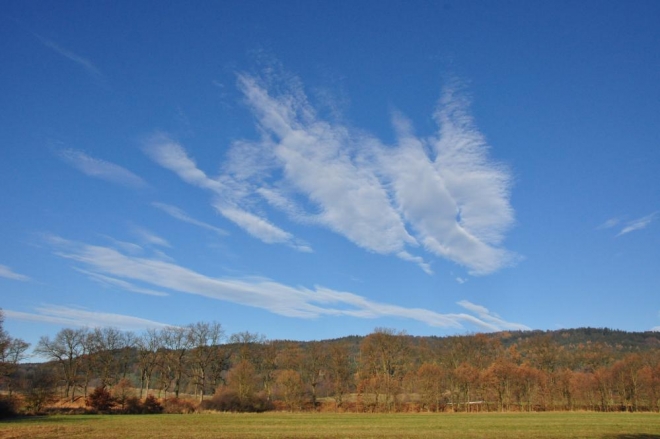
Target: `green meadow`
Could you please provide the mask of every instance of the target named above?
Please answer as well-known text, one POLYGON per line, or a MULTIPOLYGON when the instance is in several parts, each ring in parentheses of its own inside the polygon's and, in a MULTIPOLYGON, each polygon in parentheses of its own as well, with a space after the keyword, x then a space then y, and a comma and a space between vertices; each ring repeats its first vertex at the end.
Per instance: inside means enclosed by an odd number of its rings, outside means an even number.
POLYGON ((426 438, 430 437, 460 439, 504 438, 537 439, 546 438, 587 439, 660 439, 660 415, 652 413, 596 413, 586 412, 556 413, 423 414, 322 414, 299 413, 156 415, 75 415, 21 418, 0 423, 0 438, 86 438, 177 438, 274 438, 426 438))

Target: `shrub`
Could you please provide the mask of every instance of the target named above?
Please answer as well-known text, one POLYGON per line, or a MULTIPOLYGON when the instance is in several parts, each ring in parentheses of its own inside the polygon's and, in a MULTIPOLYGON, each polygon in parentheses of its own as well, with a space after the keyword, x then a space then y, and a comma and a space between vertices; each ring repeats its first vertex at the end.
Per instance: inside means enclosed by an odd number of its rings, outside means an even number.
POLYGON ((163 412, 169 414, 189 414, 195 412, 196 408, 196 404, 190 400, 186 400, 177 398, 170 399, 166 399, 163 403, 163 412))
POLYGON ((250 396, 241 400, 236 392, 232 390, 223 389, 219 389, 213 397, 209 400, 204 400, 200 405, 200 409, 228 412, 262 412, 273 409, 272 403, 262 394, 250 396))
POLYGON ((86 405, 97 411, 102 412, 108 412, 116 404, 116 400, 112 396, 105 386, 100 386, 95 388, 93 392, 89 395, 86 401, 86 405))
POLYGON ((12 417, 16 415, 18 411, 18 401, 15 397, 9 396, 0 396, 0 419, 12 417))
POLYGON ((56 378, 50 370, 43 368, 39 368, 28 374, 25 387, 24 398, 26 409, 30 412, 35 413, 39 413, 49 404, 56 400, 56 378))
POLYGON ((149 414, 158 414, 163 412, 163 407, 159 401, 152 395, 148 395, 142 405, 143 409, 142 413, 149 414))
POLYGON ((123 409, 123 413, 128 414, 142 414, 144 409, 142 403, 138 397, 127 397, 123 409))
POLYGON ((132 384, 127 378, 123 378, 113 387, 112 392, 116 402, 120 407, 122 411, 125 411, 127 400, 134 395, 132 384))
MULTIPOLYGON (((122 412, 126 414, 158 414, 163 412, 164 406, 152 395, 148 395, 144 401, 141 401, 138 397, 132 396, 126 398, 122 412)), ((184 413, 182 412, 170 412, 173 413, 184 413)))

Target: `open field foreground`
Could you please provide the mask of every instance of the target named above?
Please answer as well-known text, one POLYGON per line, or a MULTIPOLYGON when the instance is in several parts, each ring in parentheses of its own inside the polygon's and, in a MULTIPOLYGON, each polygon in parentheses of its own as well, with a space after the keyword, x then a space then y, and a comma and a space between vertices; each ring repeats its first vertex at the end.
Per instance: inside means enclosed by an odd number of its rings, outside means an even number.
POLYGON ((505 413, 469 414, 297 414, 267 413, 261 414, 137 415, 133 416, 91 415, 60 416, 27 418, 0 423, 0 438, 123 438, 267 438, 425 438, 429 437, 458 439, 465 438, 531 438, 660 439, 660 415, 648 413, 544 413, 522 414, 505 413))

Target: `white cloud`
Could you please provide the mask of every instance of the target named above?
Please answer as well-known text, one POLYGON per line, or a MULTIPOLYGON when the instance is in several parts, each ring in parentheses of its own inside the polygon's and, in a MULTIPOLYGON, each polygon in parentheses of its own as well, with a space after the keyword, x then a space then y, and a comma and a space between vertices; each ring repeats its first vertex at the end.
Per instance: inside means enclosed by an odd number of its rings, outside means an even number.
POLYGON ((148 295, 164 297, 170 295, 163 292, 145 288, 142 288, 123 280, 77 268, 74 269, 84 274, 92 280, 107 286, 116 287, 124 290, 138 293, 148 295))
POLYGON ((628 222, 624 228, 616 236, 621 236, 629 233, 635 231, 642 230, 648 227, 652 222, 656 220, 659 214, 658 211, 638 219, 628 222))
MULTIPOLYGON (((513 223, 513 212, 509 200, 511 178, 506 168, 488 159, 486 141, 474 126, 463 101, 451 88, 445 92, 436 114, 440 132, 435 138, 427 139, 414 136, 409 121, 396 114, 393 122, 398 133, 398 145, 385 147, 379 140, 341 125, 319 120, 299 88, 274 97, 254 78, 240 74, 239 85, 264 135, 261 143, 250 143, 250 157, 263 157, 258 180, 250 179, 244 161, 240 167, 249 184, 263 186, 264 170, 276 168, 283 177, 275 183, 283 188, 274 198, 272 188, 268 188, 268 201, 298 219, 303 216, 344 236, 359 246, 381 254, 394 254, 417 263, 404 249, 408 246, 423 245, 427 251, 451 260, 469 268, 473 274, 491 273, 514 262, 515 256, 500 247, 504 234, 513 223), (302 196, 317 213, 305 211, 294 195, 302 196), (255 153, 253 148, 261 148, 262 154, 255 153)), ((239 156, 246 143, 233 144, 234 156, 239 156)), ((421 267, 429 273, 429 268, 422 263, 421 267)))
POLYGON ((59 157, 69 164, 88 176, 97 178, 129 187, 142 188, 147 186, 146 182, 141 178, 130 171, 118 165, 102 160, 94 158, 80 151, 72 149, 66 149, 59 152, 59 157))
MULTIPOLYGON (((288 77, 285 85, 267 87, 264 80, 239 73, 238 84, 255 119, 260 138, 254 141, 243 140, 232 143, 217 179, 207 176, 188 155, 181 145, 161 133, 148 140, 145 150, 160 165, 175 172, 186 182, 213 191, 217 196, 213 204, 221 214, 264 242, 291 244, 295 239, 292 234, 269 221, 263 213, 264 204, 284 212, 295 222, 327 228, 370 252, 394 255, 417 264, 427 273, 431 273, 429 264, 420 256, 413 256, 409 249, 422 247, 427 252, 462 265, 475 275, 491 273, 517 262, 517 256, 502 247, 503 237, 514 222, 514 213, 510 203, 511 177, 507 168, 489 158, 487 143, 472 121, 465 101, 455 87, 446 88, 435 114, 438 134, 428 139, 414 135, 410 122, 396 114, 393 121, 398 137, 397 145, 385 145, 379 139, 344 124, 322 120, 305 96, 299 81, 288 77)), ((276 77, 268 77, 271 86, 276 77)))
POLYGON ((36 313, 30 313, 8 310, 3 310, 6 317, 12 319, 45 323, 49 323, 66 326, 81 327, 114 327, 123 330, 142 330, 150 328, 161 328, 169 326, 163 323, 126 315, 89 311, 82 308, 76 308, 52 305, 46 305, 35 308, 36 313))
POLYGON ((29 281, 30 279, 28 276, 14 272, 10 267, 3 265, 0 264, 0 277, 3 277, 9 279, 21 281, 29 281))
MULTIPOLYGON (((375 172, 372 154, 376 139, 353 134, 345 126, 335 126, 314 117, 314 111, 299 93, 293 93, 277 98, 271 97, 266 90, 260 87, 255 79, 247 76, 239 76, 239 84, 260 126, 270 136, 259 145, 264 152, 261 157, 272 158, 283 175, 286 185, 293 192, 305 197, 315 212, 307 214, 318 223, 344 236, 359 246, 381 254, 395 254, 403 251, 406 244, 416 245, 416 241, 407 231, 404 223, 389 198, 389 194, 375 172)), ((243 143, 232 146, 241 149, 243 143)), ((293 197, 288 195, 292 205, 293 197)))
POLYGON ((493 313, 486 308, 480 305, 474 304, 466 300, 463 300, 456 303, 460 306, 477 315, 481 321, 492 326, 498 330, 530 330, 528 326, 516 323, 507 322, 495 313, 493 313))
POLYGON ((615 217, 607 220, 596 228, 597 230, 608 229, 612 228, 618 225, 621 221, 619 218, 615 217))
POLYGON ((216 203, 215 207, 223 216, 245 229, 249 233, 267 243, 281 243, 290 241, 293 238, 291 234, 282 230, 263 219, 255 215, 235 207, 224 205, 220 203, 216 203))
POLYGON ((144 150, 154 161, 163 167, 176 173, 181 179, 190 184, 221 194, 225 192, 225 188, 222 183, 209 177, 201 170, 197 166, 194 160, 190 158, 180 144, 164 134, 160 133, 150 137, 145 143, 144 150))
POLYGON ((228 232, 222 229, 201 221, 195 219, 191 217, 185 212, 181 209, 177 207, 163 203, 153 202, 151 205, 163 211, 174 218, 187 223, 212 231, 221 236, 225 236, 228 235, 228 232))
POLYGON ((216 200, 212 203, 218 212, 253 236, 268 244, 279 243, 286 244, 300 251, 307 252, 312 251, 308 245, 299 241, 290 233, 274 225, 265 218, 242 209, 235 204, 233 199, 238 198, 238 194, 227 185, 219 180, 208 177, 188 155, 182 146, 162 133, 150 138, 145 145, 145 152, 155 161, 162 166, 176 173, 181 179, 190 184, 212 191, 216 194, 216 200))
POLYGON ((476 309, 477 316, 466 314, 442 314, 426 309, 405 307, 376 302, 352 293, 338 291, 318 286, 313 289, 285 285, 268 279, 258 278, 217 278, 206 276, 171 262, 125 255, 111 248, 78 243, 59 238, 49 240, 58 250, 56 254, 85 265, 87 271, 117 278, 141 282, 166 289, 268 310, 273 313, 289 317, 314 318, 325 316, 349 316, 360 318, 396 317, 412 319, 431 326, 462 328, 464 323, 478 326, 482 330, 492 331, 514 328, 527 328, 523 325, 509 323, 481 309, 476 309))
POLYGON ((312 252, 311 247, 303 243, 297 241, 293 235, 283 230, 264 219, 256 215, 236 207, 216 202, 214 206, 219 213, 242 228, 250 234, 268 244, 281 243, 287 244, 300 251, 307 252, 312 252))
POLYGON ((54 42, 43 37, 35 33, 34 35, 47 47, 51 49, 57 53, 79 65, 84 68, 87 72, 98 78, 104 77, 101 72, 90 60, 78 55, 71 51, 59 45, 54 42))
POLYGON ((401 251, 396 255, 400 258, 404 260, 416 263, 426 273, 430 275, 434 273, 432 270, 429 263, 425 262, 422 257, 412 255, 406 251, 401 251))
POLYGON ((132 227, 133 232, 144 244, 152 246, 159 246, 164 247, 171 248, 171 246, 167 240, 146 229, 142 227, 136 226, 132 227))
POLYGON ((106 235, 101 234, 100 236, 109 241, 113 244, 113 246, 131 254, 139 254, 143 253, 144 249, 140 246, 131 242, 121 241, 106 235))

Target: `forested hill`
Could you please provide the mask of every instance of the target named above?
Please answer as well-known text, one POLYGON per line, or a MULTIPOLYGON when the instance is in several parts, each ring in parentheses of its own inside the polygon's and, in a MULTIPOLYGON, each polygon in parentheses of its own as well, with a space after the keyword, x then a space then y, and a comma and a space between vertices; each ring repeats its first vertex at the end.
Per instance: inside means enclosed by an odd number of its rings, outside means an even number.
POLYGON ((613 347, 625 352, 638 351, 642 351, 660 347, 660 333, 651 331, 641 332, 630 332, 606 328, 588 328, 564 329, 552 331, 528 331, 506 332, 492 334, 496 337, 500 337, 503 344, 508 345, 521 342, 526 339, 542 334, 546 334, 555 342, 561 346, 568 348, 582 345, 598 343, 605 344, 613 347))
MULTIPOLYGON (((616 329, 583 327, 579 328, 554 330, 506 331, 491 333, 477 333, 449 336, 422 336, 406 335, 404 331, 396 333, 408 339, 411 345, 417 348, 424 348, 446 352, 454 349, 457 344, 472 345, 475 338, 486 339, 506 349, 516 347, 520 350, 524 351, 532 344, 541 340, 549 341, 567 354, 574 353, 581 350, 595 349, 601 351, 607 351, 614 359, 627 353, 649 351, 660 348, 660 332, 649 331, 641 332, 630 332, 616 329)), ((313 344, 329 347, 333 345, 341 345, 350 353, 357 357, 360 351, 360 347, 366 336, 352 335, 333 339, 309 341, 283 340, 269 340, 263 335, 244 333, 255 337, 254 343, 258 344, 269 343, 275 350, 284 349, 296 345, 303 349, 313 344)), ((232 342, 231 336, 225 346, 231 351, 239 349, 238 345, 245 344, 232 342)))
MULTIPOLYGON (((584 346, 593 345, 607 346, 620 353, 639 352, 660 348, 660 332, 649 331, 641 332, 630 332, 616 329, 583 327, 582 328, 551 330, 507 331, 485 334, 481 335, 493 340, 498 340, 506 348, 516 345, 520 345, 539 337, 547 338, 567 350, 579 349, 584 346)), ((439 345, 448 344, 463 339, 469 339, 477 334, 466 334, 454 336, 410 336, 418 344, 426 344, 439 345)), ((336 339, 321 341, 325 343, 342 343, 355 346, 357 351, 364 336, 353 335, 336 339)))
POLYGON ((140 334, 124 333, 114 328, 80 329, 63 329, 53 338, 43 336, 35 350, 52 361, 36 365, 4 363, 4 389, 23 389, 27 394, 34 389, 41 373, 57 384, 65 398, 74 399, 76 394, 87 396, 89 388, 132 388, 139 397, 155 393, 157 397, 188 395, 203 400, 205 396, 231 397, 241 404, 220 405, 222 410, 234 410, 257 400, 256 406, 282 400, 290 408, 317 407, 318 398, 332 398, 336 409, 342 407, 351 394, 351 410, 387 411, 407 409, 409 403, 420 404, 428 410, 469 410, 470 404, 484 401, 485 409, 550 410, 579 408, 593 410, 658 410, 660 406, 660 333, 584 328, 549 331, 513 331, 452 336, 415 336, 385 328, 377 328, 369 335, 317 341, 270 340, 263 335, 244 332, 225 337, 220 324, 199 322, 185 327, 169 327, 140 334))

